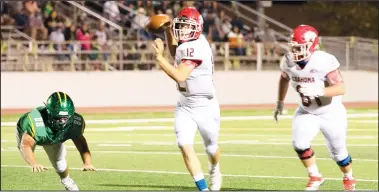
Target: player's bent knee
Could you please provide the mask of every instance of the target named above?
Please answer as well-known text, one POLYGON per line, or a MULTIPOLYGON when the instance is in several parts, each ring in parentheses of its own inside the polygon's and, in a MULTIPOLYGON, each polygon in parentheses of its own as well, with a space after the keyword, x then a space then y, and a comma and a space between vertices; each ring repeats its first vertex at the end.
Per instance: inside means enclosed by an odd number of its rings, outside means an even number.
POLYGON ((295 151, 296 151, 298 155, 301 160, 306 160, 312 158, 314 155, 314 150, 313 152, 312 148, 307 148, 309 149, 301 150, 296 149, 295 151))
POLYGON ((206 153, 209 155, 214 155, 217 151, 219 147, 217 144, 211 144, 213 145, 208 145, 206 148, 206 153))
POLYGON ((56 163, 56 170, 59 174, 60 173, 64 172, 67 168, 67 161, 64 159, 60 159, 62 160, 58 160, 56 163))
POLYGON ((352 159, 350 155, 349 154, 346 158, 340 161, 335 162, 341 167, 345 167, 351 164, 352 163, 352 159))

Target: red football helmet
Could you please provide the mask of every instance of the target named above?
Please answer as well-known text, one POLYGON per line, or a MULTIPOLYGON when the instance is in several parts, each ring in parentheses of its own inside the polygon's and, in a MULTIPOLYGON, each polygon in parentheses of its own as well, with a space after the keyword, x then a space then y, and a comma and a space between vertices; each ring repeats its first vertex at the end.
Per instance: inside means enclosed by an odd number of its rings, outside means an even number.
POLYGON ((173 19, 173 25, 174 37, 180 42, 184 42, 196 39, 198 39, 201 34, 202 34, 203 28, 203 19, 200 13, 193 7, 185 7, 187 8, 183 8, 178 14, 177 17, 173 19))
POLYGON ((302 61, 310 57, 314 51, 318 49, 319 45, 318 36, 318 31, 313 27, 309 25, 300 25, 294 29, 292 34, 291 35, 291 39, 289 45, 291 50, 291 54, 294 61, 297 62, 302 61))

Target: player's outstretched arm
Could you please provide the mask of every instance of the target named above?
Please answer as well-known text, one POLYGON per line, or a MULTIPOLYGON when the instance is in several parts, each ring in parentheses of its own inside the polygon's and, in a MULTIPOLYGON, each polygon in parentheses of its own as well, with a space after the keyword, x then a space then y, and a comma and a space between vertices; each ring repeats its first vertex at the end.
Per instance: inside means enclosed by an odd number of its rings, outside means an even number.
POLYGON ((274 112, 274 118, 278 123, 278 115, 281 115, 283 110, 284 102, 284 100, 286 96, 288 90, 289 84, 289 80, 290 80, 288 76, 285 72, 282 72, 282 73, 279 80, 278 93, 278 97, 275 111, 274 112))
POLYGON ((282 73, 279 80, 278 95, 278 101, 282 102, 284 101, 288 91, 289 83, 290 80, 288 76, 285 72, 282 72, 282 73))
POLYGON ((45 170, 47 170, 47 168, 43 167, 44 166, 38 164, 36 161, 33 150, 33 148, 35 144, 35 140, 29 135, 25 132, 22 136, 21 140, 18 146, 20 152, 24 160, 32 167, 32 171, 35 172, 41 172, 45 170))
POLYGON ((171 21, 169 25, 168 23, 168 25, 165 29, 165 34, 167 42, 167 46, 168 46, 170 53, 172 57, 175 57, 176 53, 176 48, 178 47, 178 43, 173 34, 172 28, 172 24, 171 21))
POLYGON ((184 63, 182 63, 176 68, 168 62, 166 58, 164 58, 163 54, 164 46, 163 48, 163 43, 161 39, 157 38, 154 42, 153 47, 155 50, 155 57, 156 61, 165 72, 168 76, 169 76, 175 81, 179 83, 184 82, 192 71, 193 69, 192 65, 188 65, 184 63))
POLYGON ((92 165, 91 158, 91 154, 86 140, 84 136, 82 135, 71 140, 73 141, 81 156, 83 163, 83 171, 96 171, 96 170, 92 165))
POLYGON ((342 76, 339 70, 337 69, 327 74, 326 78, 330 86, 325 88, 324 89, 324 96, 327 97, 331 97, 335 96, 342 95, 345 93, 345 88, 342 76))

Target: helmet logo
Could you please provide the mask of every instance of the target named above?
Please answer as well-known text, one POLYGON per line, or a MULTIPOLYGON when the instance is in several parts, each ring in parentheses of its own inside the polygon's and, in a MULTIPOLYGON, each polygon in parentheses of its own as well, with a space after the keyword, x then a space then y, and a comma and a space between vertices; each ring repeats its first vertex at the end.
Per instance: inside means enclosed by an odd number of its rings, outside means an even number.
POLYGON ((317 37, 316 33, 315 33, 312 31, 308 31, 304 33, 304 40, 308 42, 314 42, 315 38, 317 37))
POLYGON ((66 111, 61 111, 60 110, 59 115, 68 115, 68 112, 66 111))

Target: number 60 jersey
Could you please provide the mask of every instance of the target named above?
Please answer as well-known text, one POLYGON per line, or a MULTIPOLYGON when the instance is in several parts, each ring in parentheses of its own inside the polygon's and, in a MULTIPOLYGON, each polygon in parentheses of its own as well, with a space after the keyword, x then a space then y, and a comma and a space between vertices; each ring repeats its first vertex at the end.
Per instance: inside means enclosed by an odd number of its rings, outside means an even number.
POLYGON ((180 63, 184 63, 189 66, 194 68, 193 70, 186 80, 186 81, 177 85, 178 89, 180 93, 180 103, 191 107, 204 106, 208 104, 211 99, 215 98, 215 91, 213 81, 213 70, 214 70, 212 50, 209 43, 204 35, 200 35, 198 39, 180 44, 176 49, 175 62, 175 66, 179 65, 180 63))
MULTIPOLYGON (((332 55, 323 51, 315 51, 310 58, 310 59, 303 69, 295 63, 291 58, 289 54, 286 54, 282 59, 280 65, 282 72, 282 76, 291 80, 291 86, 298 92, 299 88, 303 85, 308 84, 313 84, 313 86, 326 87, 330 85, 326 76, 338 69, 340 65, 336 58, 332 55)), ((333 106, 338 105, 342 105, 342 95, 338 96, 330 97, 318 97, 314 98, 305 96, 299 92, 300 100, 300 107, 306 111, 313 114, 321 114, 331 110, 333 110, 333 106)))

